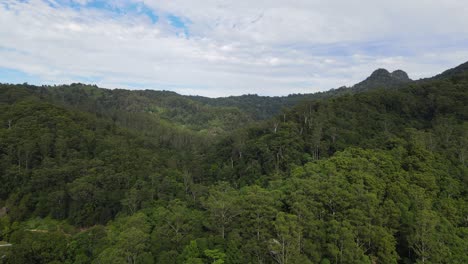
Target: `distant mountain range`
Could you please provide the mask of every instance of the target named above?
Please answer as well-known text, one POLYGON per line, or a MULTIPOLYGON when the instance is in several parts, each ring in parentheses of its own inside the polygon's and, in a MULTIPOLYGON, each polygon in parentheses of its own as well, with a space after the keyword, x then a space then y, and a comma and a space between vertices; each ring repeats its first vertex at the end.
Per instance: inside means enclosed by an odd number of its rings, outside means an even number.
POLYGON ((412 80, 404 70, 396 70, 390 73, 387 69, 377 69, 366 79, 350 87, 343 86, 338 88, 322 92, 306 94, 291 94, 287 96, 272 97, 266 96, 251 95, 233 96, 217 98, 210 98, 199 96, 187 96, 192 99, 207 105, 216 106, 222 106, 239 107, 249 114, 255 119, 260 120, 267 119, 274 115, 279 114, 282 108, 289 108, 303 101, 310 100, 315 100, 348 94, 352 94, 377 89, 395 89, 405 87, 411 84, 429 81, 436 79, 442 79, 468 70, 468 62, 467 62, 433 77, 419 80, 412 80))
MULTIPOLYGON (((109 109, 114 109, 115 111, 137 113, 145 112, 162 119, 195 131, 208 130, 213 127, 223 130, 229 130, 241 124, 245 124, 255 121, 268 119, 280 113, 282 109, 289 108, 304 101, 315 100, 378 89, 395 89, 409 86, 409 84, 447 77, 468 70, 468 62, 430 78, 414 81, 402 69, 391 72, 385 69, 377 69, 367 78, 351 87, 342 87, 321 92, 306 94, 291 94, 287 96, 261 96, 253 94, 215 98, 211 98, 200 96, 186 96, 170 91, 141 90, 107 89, 102 89, 96 86, 78 83, 68 85, 36 87, 38 86, 27 85, 29 90, 55 102, 60 102, 69 107, 71 106, 102 114, 106 112, 109 116, 109 109)), ((222 131, 210 131, 215 134, 222 131)))

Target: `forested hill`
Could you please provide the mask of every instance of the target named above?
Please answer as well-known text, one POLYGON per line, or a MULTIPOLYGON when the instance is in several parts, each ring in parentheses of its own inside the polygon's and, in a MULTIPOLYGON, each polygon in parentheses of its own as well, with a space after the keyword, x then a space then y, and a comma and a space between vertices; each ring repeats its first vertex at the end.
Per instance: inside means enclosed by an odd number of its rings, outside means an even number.
MULTIPOLYGON (((355 92, 353 88, 319 100, 307 100, 264 120, 272 112, 256 113, 256 106, 247 111, 241 106, 212 105, 170 92, 109 90, 78 84, 70 86, 40 87, 25 85, 0 85, 0 263, 307 263, 468 263, 468 72, 466 64, 433 78, 355 92)), ((253 95, 242 97, 257 100, 253 95)))
POLYGON ((432 150, 442 146, 452 149, 443 153, 465 164, 466 154, 466 121, 468 117, 468 69, 464 71, 455 68, 433 78, 405 84, 397 89, 380 88, 370 91, 333 97, 326 100, 312 100, 304 102, 267 121, 247 129, 241 133, 233 133, 217 146, 218 150, 226 148, 225 153, 232 153, 224 162, 235 164, 239 159, 238 177, 242 177, 243 170, 259 167, 263 173, 270 174, 287 171, 294 165, 301 165, 308 161, 329 157, 351 146, 366 148, 387 148, 387 144, 393 145, 408 136, 409 131, 416 134, 421 144, 429 144, 432 150), (244 164, 245 161, 254 162, 251 164, 244 164), (440 137, 444 137, 444 141, 440 141, 440 137))
POLYGON ((380 88, 394 88, 401 84, 412 82, 402 70, 391 73, 383 69, 378 69, 364 81, 350 88, 343 87, 338 89, 310 94, 293 94, 281 97, 273 97, 253 95, 247 95, 218 98, 210 98, 198 96, 185 96, 169 91, 139 90, 134 91, 119 89, 112 90, 99 88, 95 85, 76 83, 70 85, 48 86, 37 86, 25 84, 16 85, 0 84, 3 89, 8 89, 12 91, 10 97, 15 98, 30 96, 37 97, 44 101, 81 111, 92 113, 102 117, 107 117, 126 127, 141 129, 134 120, 143 123, 149 123, 148 119, 157 119, 162 122, 181 127, 194 131, 200 131, 210 134, 219 134, 250 123, 254 121, 265 120, 277 115, 284 109, 290 108, 299 103, 308 100, 316 100, 321 99, 380 88))
POLYGON ((148 130, 143 127, 147 124, 151 126, 157 123, 163 126, 171 126, 192 131, 198 131, 208 134, 218 134, 228 130, 232 130, 240 125, 253 121, 251 117, 237 108, 233 107, 214 107, 201 104, 174 92, 149 90, 135 91, 116 89, 112 90, 99 88, 94 85, 76 83, 71 85, 49 86, 36 86, 24 84, 20 85, 0 85, 2 92, 9 101, 28 97, 34 98, 76 111, 88 112, 99 117, 108 119, 123 127, 140 130, 148 130))
POLYGON ((391 73, 384 69, 378 69, 363 81, 351 87, 342 87, 323 92, 312 93, 308 94, 291 94, 287 96, 279 97, 273 97, 253 95, 234 96, 217 98, 210 98, 198 96, 190 96, 190 98, 208 105, 217 106, 222 106, 237 107, 241 109, 257 120, 265 120, 281 113, 281 111, 294 106, 301 102, 309 100, 318 100, 347 94, 351 94, 376 89, 385 89, 400 88, 412 82, 407 73, 401 70, 397 70, 391 73))

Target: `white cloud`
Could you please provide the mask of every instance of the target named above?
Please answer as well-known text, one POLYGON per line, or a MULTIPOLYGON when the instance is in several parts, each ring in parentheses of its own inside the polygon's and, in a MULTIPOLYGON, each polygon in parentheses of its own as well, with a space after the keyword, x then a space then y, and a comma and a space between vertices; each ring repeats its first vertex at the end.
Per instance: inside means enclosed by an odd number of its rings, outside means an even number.
MULTIPOLYGON (((264 1, 230 0, 226 1, 206 0, 202 1, 174 0, 170 1, 148 0, 143 1, 161 17, 155 25, 145 15, 129 14, 116 16, 105 10, 82 8, 78 10, 63 6, 53 7, 41 0, 22 2, 14 0, 3 0, 0 6, 0 67, 16 69, 39 77, 44 83, 61 83, 95 78, 97 84, 106 87, 169 89, 184 93, 219 96, 255 93, 270 95, 281 95, 300 92, 314 92, 344 85, 351 85, 363 79, 377 67, 387 67, 391 70, 402 68, 415 78, 426 77, 467 60, 468 29, 467 6, 463 1, 409 1, 396 0, 391 2, 371 1, 322 1, 300 0, 284 1, 274 0, 264 1), (166 16, 172 14, 188 22, 188 37, 178 28, 173 27, 166 16)), ((117 6, 124 6, 129 0, 111 2, 117 6)), ((82 4, 91 0, 73 0, 82 4)))

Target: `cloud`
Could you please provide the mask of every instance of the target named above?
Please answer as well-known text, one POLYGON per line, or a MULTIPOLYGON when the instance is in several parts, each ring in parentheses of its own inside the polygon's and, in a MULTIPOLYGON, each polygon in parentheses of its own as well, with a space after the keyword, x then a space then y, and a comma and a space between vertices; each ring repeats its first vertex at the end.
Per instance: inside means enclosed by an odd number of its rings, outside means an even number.
MULTIPOLYGON (((371 73, 377 67, 387 67, 390 71, 401 67, 414 78, 426 77, 468 60, 468 31, 467 6, 460 1, 431 2, 419 0, 409 2, 398 0, 390 2, 362 1, 326 1, 297 0, 285 1, 209 0, 199 1, 177 0, 167 1, 147 0, 143 1, 121 0, 114 1, 78 0, 33 0, 27 1, 3 0, 0 6, 0 67, 22 72, 37 78, 38 82, 51 84, 91 80, 104 87, 168 89, 187 94, 199 94, 209 96, 223 96, 256 93, 266 95, 313 92, 356 83, 371 73)), ((8 77, 0 71, 0 81, 9 82, 8 77)))

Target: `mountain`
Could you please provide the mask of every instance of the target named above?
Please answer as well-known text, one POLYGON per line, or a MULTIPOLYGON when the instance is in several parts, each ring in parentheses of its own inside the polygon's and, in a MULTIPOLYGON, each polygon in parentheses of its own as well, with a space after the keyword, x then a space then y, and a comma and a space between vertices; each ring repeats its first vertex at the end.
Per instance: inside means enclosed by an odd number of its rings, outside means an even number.
MULTIPOLYGON (((381 143, 385 148, 385 141, 394 136, 402 138, 406 128, 410 127, 424 131, 446 122, 462 123, 468 120, 468 71, 457 71, 457 75, 450 75, 450 78, 436 79, 425 82, 421 81, 413 82, 411 86, 407 85, 408 79, 404 78, 403 84, 397 89, 374 89, 357 93, 333 97, 323 100, 308 100, 282 112, 282 114, 271 119, 260 127, 254 126, 242 141, 243 150, 236 144, 224 152, 232 155, 225 158, 225 163, 232 159, 236 161, 240 156, 244 157, 249 156, 264 169, 267 174, 272 174, 281 167, 286 171, 291 168, 291 164, 299 165, 310 160, 333 156, 336 151, 344 150, 350 144, 356 146, 364 147, 381 143), (254 147, 261 137, 268 141, 262 143, 263 148, 254 147), (273 155, 279 151, 282 159, 278 160, 273 155), (264 154, 273 156, 261 159, 256 159, 264 154), (300 136, 290 136, 299 132, 300 136), (287 154, 288 147, 292 153, 287 154), (249 141, 250 136, 254 141, 249 141)), ((377 70, 364 83, 377 80, 394 79, 386 70, 377 70)), ((459 126, 459 137, 463 134, 463 126, 459 126)), ((245 173, 240 169, 238 177, 242 178, 245 173)), ((218 148, 230 146, 223 142, 218 148)), ((240 162, 242 167, 252 167, 240 162)), ((240 139, 230 139, 232 143, 240 139)), ((248 176, 247 181, 255 180, 248 176)))
POLYGON ((342 88, 313 95, 292 95, 288 97, 261 97, 254 95, 216 99, 183 96, 172 92, 111 90, 80 84, 62 86, 0 85, 0 263, 339 263, 468 263, 467 209, 468 205, 468 70, 458 67, 433 78, 411 82, 403 72, 377 71, 367 79, 368 90, 342 88))
POLYGON ((397 70, 391 73, 385 69, 377 69, 367 78, 363 81, 355 85, 351 88, 356 92, 366 91, 375 88, 393 88, 412 82, 407 73, 401 70, 397 70))
POLYGON ((140 90, 134 91, 119 89, 103 89, 96 86, 77 83, 69 85, 50 86, 16 85, 10 87, 25 88, 29 96, 34 95, 50 102, 103 116, 119 121, 119 124, 126 126, 136 126, 132 120, 147 119, 155 119, 194 131, 202 131, 209 134, 218 134, 260 120, 266 120, 281 113, 282 109, 290 108, 299 103, 308 100, 318 100, 341 95, 355 93, 380 88, 388 88, 411 82, 406 73, 400 70, 391 73, 380 68, 364 81, 350 88, 343 87, 327 91, 310 94, 293 94, 286 96, 278 96, 274 97, 253 95, 234 96, 218 98, 210 98, 199 96, 185 96, 169 91, 140 90))
POLYGON ((429 78, 429 80, 434 79, 441 79, 454 77, 459 76, 465 74, 468 70, 468 62, 466 62, 454 68, 447 70, 440 74, 433 77, 434 78, 429 78))
POLYGON ((192 100, 197 101, 210 106, 220 106, 237 107, 250 115, 255 120, 264 120, 280 113, 282 109, 289 108, 301 102, 309 100, 318 100, 348 94, 357 93, 374 89, 382 89, 397 88, 413 82, 409 77, 407 73, 401 70, 397 70, 391 73, 384 69, 378 69, 363 81, 351 87, 345 87, 345 86, 327 91, 308 94, 293 94, 281 97, 275 97, 252 95, 233 96, 217 98, 210 98, 198 96, 189 96, 192 100))

